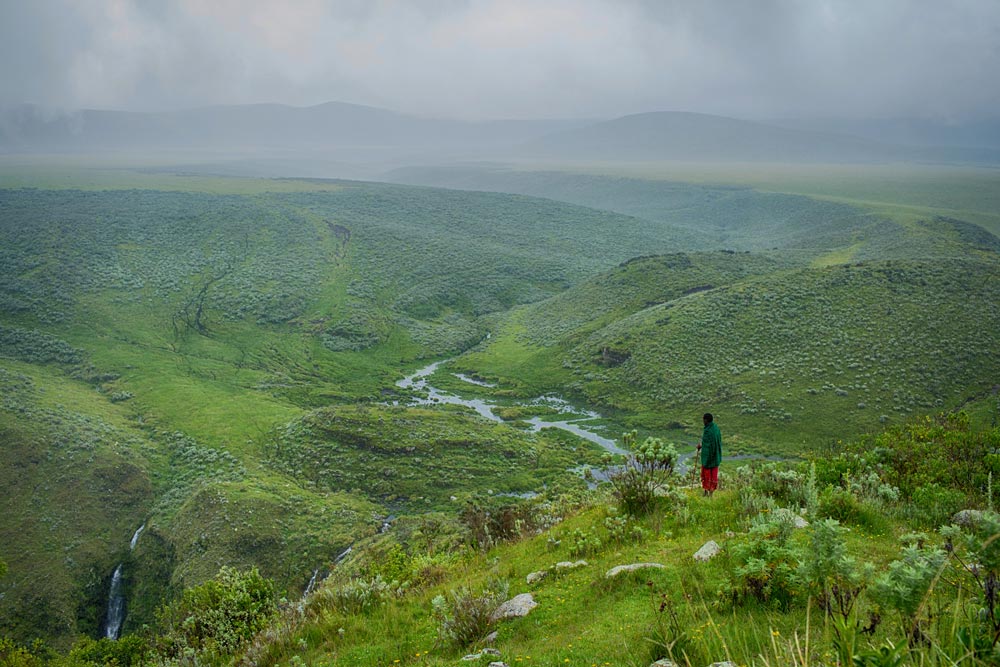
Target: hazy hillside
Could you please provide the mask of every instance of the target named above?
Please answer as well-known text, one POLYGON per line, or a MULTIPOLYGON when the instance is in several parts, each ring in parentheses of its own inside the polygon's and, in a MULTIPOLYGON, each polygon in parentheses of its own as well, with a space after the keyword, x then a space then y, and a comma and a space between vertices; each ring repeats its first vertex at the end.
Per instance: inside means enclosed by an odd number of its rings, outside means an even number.
POLYGON ((479 341, 486 332, 480 316, 550 295, 644 250, 676 248, 690 234, 637 219, 534 198, 344 182, 302 184, 303 193, 267 193, 265 182, 244 196, 145 190, 0 190, 0 371, 3 382, 0 428, 6 463, 1 476, 14 499, 0 521, 10 573, 1 583, 0 618, 14 635, 28 640, 39 632, 58 642, 101 631, 112 572, 122 563, 130 600, 126 631, 151 620, 154 606, 169 593, 212 577, 223 564, 258 567, 287 590, 298 594, 313 574, 396 512, 455 507, 448 498, 486 488, 519 493, 577 477, 569 469, 587 456, 577 443, 482 423, 466 414, 441 415, 379 406, 313 413, 313 407, 381 401, 417 359, 455 353, 479 341), (413 464, 402 464, 397 449, 411 439, 413 464), (134 550, 128 549, 132 533, 146 524, 134 550), (440 458, 441 468, 419 463, 423 457, 440 458))
POLYGON ((587 121, 545 120, 470 122, 412 116, 374 107, 335 102, 309 107, 297 107, 274 104, 219 106, 171 112, 126 112, 109 110, 51 111, 28 105, 0 110, 0 152, 135 150, 145 149, 215 151, 224 150, 239 154, 275 151, 311 154, 338 149, 351 159, 369 159, 416 149, 450 150, 505 146, 533 139, 551 131, 584 125, 587 121))
POLYGON ((918 257, 962 254, 961 248, 939 243, 935 234, 920 232, 918 223, 905 227, 900 221, 873 214, 869 209, 808 197, 761 191, 746 187, 702 184, 556 171, 523 171, 505 168, 472 165, 460 167, 414 167, 395 170, 386 176, 394 181, 442 187, 517 193, 554 199, 620 213, 697 233, 688 248, 748 250, 752 251, 783 250, 784 258, 810 262, 823 253, 830 253, 830 261, 845 261, 854 258, 918 257))
POLYGON ((901 146, 894 143, 892 137, 859 136, 822 129, 788 127, 691 112, 651 112, 627 116, 579 128, 558 131, 528 143, 518 151, 519 155, 550 160, 607 161, 760 162, 855 163, 914 161, 968 162, 996 163, 1000 158, 1000 151, 982 146, 969 147, 964 143, 948 148, 901 146))
POLYGON ((904 419, 916 412, 955 408, 989 394, 1000 370, 994 351, 1000 343, 992 333, 1000 324, 1000 284, 995 280, 1000 262, 995 252, 970 252, 977 260, 867 262, 783 271, 749 255, 729 254, 653 257, 635 261, 547 301, 513 311, 486 346, 461 358, 461 367, 528 395, 550 390, 579 392, 590 403, 643 416, 635 422, 657 430, 674 423, 688 424, 705 408, 724 416, 734 433, 778 449, 799 451, 904 419))
POLYGON ((799 119, 786 118, 765 121, 769 124, 800 130, 841 134, 904 146, 939 147, 951 146, 979 150, 984 152, 1000 150, 1000 124, 995 120, 953 122, 914 118, 852 119, 799 119))
MULTIPOLYGON (((438 512, 447 525, 473 501, 552 492, 577 494, 587 486, 579 467, 600 465, 599 445, 550 428, 535 433, 528 420, 563 410, 535 400, 548 391, 602 410, 613 429, 629 425, 689 440, 692 417, 710 407, 724 418, 730 444, 751 451, 804 451, 926 411, 979 400, 995 383, 998 319, 997 238, 959 219, 890 219, 847 205, 747 189, 538 173, 540 189, 636 215, 526 196, 344 181, 239 181, 127 175, 147 189, 0 189, 0 434, 7 462, 1 480, 17 496, 0 520, 9 572, 0 582, 0 619, 19 640, 42 634, 63 647, 77 635, 101 633, 114 570, 120 571, 127 593, 126 633, 152 620, 158 603, 215 575, 221 566, 256 567, 292 599, 350 548, 372 538, 391 523, 438 512), (487 394, 506 423, 484 420, 465 407, 407 403, 423 393, 396 383, 420 366, 469 351, 431 379, 458 392, 487 394), (473 385, 450 374, 461 367, 499 386, 473 385)), ((55 172, 50 182, 62 184, 71 172, 55 172)))

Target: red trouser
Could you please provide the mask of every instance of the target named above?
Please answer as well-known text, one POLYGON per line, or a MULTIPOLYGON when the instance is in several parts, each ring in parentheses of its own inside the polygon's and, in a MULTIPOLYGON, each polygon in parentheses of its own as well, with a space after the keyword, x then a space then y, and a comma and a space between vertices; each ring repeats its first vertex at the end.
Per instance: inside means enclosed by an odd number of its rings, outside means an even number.
POLYGON ((715 491, 718 487, 718 474, 719 468, 717 467, 711 468, 701 467, 701 481, 703 489, 707 491, 715 491))

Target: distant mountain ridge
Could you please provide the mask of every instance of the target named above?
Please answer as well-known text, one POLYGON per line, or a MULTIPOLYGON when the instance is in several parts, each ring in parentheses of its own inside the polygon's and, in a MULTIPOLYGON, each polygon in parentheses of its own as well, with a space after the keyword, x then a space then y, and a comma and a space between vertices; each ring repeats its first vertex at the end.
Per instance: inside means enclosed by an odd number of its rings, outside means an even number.
POLYGON ((386 159, 411 163, 432 154, 436 158, 592 161, 819 162, 850 163, 912 161, 1000 163, 1000 130, 988 124, 965 131, 938 132, 930 126, 907 126, 889 121, 862 123, 784 122, 764 123, 693 112, 661 111, 635 114, 602 121, 579 119, 468 121, 414 116, 380 108, 337 102, 305 107, 268 104, 217 106, 170 112, 134 112, 97 110, 51 113, 29 104, 0 111, 0 153, 179 150, 247 156, 254 153, 288 157, 322 155, 353 162, 386 159), (992 138, 976 144, 976 136, 992 138))
POLYGON ((610 159, 619 160, 818 162, 955 161, 994 162, 1000 160, 1000 150, 988 148, 907 146, 869 138, 808 128, 787 127, 693 112, 662 111, 636 114, 577 128, 555 132, 529 143, 524 152, 533 157, 584 160, 610 159))
POLYGON ((587 120, 506 120, 475 122, 413 116, 379 108, 339 102, 330 102, 314 106, 298 107, 275 104, 216 106, 170 112, 136 112, 101 110, 84 110, 65 113, 51 113, 30 104, 0 111, 0 151, 109 150, 152 148, 226 149, 246 151, 257 150, 319 150, 340 147, 436 148, 485 147, 520 143, 554 131, 586 124, 587 120))

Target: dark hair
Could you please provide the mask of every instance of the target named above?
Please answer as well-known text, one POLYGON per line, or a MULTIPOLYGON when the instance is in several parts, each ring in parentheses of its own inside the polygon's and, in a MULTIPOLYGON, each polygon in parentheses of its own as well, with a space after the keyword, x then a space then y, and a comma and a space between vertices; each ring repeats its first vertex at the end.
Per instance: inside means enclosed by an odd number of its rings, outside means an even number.
POLYGON ((713 421, 713 415, 710 413, 704 413, 703 418, 706 422, 710 422, 709 423, 713 421))

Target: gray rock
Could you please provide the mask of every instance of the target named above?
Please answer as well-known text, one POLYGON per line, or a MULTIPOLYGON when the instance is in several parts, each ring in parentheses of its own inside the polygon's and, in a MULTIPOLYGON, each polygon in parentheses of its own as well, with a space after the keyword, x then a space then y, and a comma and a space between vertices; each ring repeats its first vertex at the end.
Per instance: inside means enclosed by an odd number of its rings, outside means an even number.
POLYGON ((973 527, 982 522, 985 515, 984 511, 972 509, 966 509, 958 512, 952 517, 952 523, 964 527, 973 527))
POLYGON ((474 654, 467 654, 460 659, 463 661, 478 661, 482 657, 481 653, 476 653, 474 654))
POLYGON ((565 561, 559 562, 555 564, 554 568, 557 572, 575 569, 582 567, 586 567, 588 565, 587 561, 583 560, 579 560, 574 562, 565 561))
POLYGON ((486 636, 483 641, 486 644, 491 645, 495 643, 498 637, 498 631, 493 631, 486 636))
POLYGON ((489 663, 489 667, 510 667, 507 663, 499 661, 496 661, 489 663))
POLYGON ((651 663, 649 667, 677 667, 676 663, 667 658, 663 658, 651 663))
POLYGON ((525 593, 516 596, 500 605, 491 616, 491 621, 495 621, 526 616, 537 604, 530 593, 525 593))
POLYGON ((737 667, 737 665, 730 661, 724 661, 712 663, 709 667, 737 667))
POLYGON ((712 559, 721 552, 721 547, 713 540, 709 540, 692 556, 696 561, 700 561, 704 562, 712 559))
POLYGON ((625 572, 631 572, 642 569, 647 569, 651 568, 656 569, 662 569, 666 567, 662 564, 656 563, 634 563, 636 564, 622 565, 614 567, 607 572, 605 576, 608 579, 614 578, 625 572))
POLYGON ((809 526, 809 522, 799 515, 791 510, 786 508, 778 508, 773 512, 772 517, 778 520, 786 521, 792 524, 794 528, 799 529, 805 528, 809 526))
POLYGON ((485 648, 481 651, 481 655, 485 656, 494 657, 501 657, 501 652, 494 648, 485 648))
POLYGON ((526 576, 526 581, 529 586, 536 583, 548 576, 549 572, 548 570, 543 570, 530 573, 526 576))

